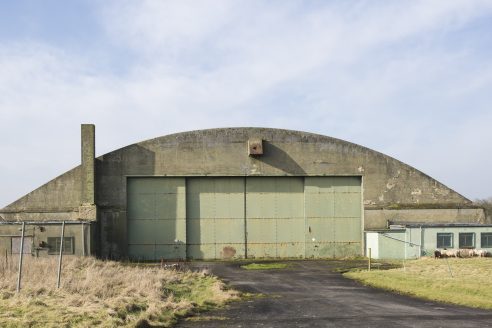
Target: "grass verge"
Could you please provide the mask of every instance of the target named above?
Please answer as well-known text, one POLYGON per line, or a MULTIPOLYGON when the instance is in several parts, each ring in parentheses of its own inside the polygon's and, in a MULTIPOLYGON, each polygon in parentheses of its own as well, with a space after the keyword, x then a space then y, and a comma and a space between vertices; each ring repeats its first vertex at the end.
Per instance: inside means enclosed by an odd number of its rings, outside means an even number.
POLYGON ((263 270, 280 269, 284 269, 288 267, 288 263, 248 263, 250 264, 242 265, 241 268, 248 270, 263 270))
POLYGON ((438 260, 425 258, 417 260, 406 261, 404 267, 396 269, 346 272, 344 276, 357 280, 367 285, 430 300, 479 308, 492 309, 492 267, 492 259, 487 258, 454 259, 438 260))
POLYGON ((2 327, 113 327, 117 326, 130 327, 169 327, 180 317, 189 315, 221 305, 230 300, 238 297, 237 293, 226 289, 217 278, 199 272, 168 270, 157 267, 146 267, 124 265, 118 262, 102 261, 91 258, 67 258, 64 263, 62 273, 62 284, 60 289, 56 289, 56 273, 57 263, 55 258, 25 258, 21 293, 15 294, 17 272, 17 264, 13 261, 0 264, 0 320, 2 327))

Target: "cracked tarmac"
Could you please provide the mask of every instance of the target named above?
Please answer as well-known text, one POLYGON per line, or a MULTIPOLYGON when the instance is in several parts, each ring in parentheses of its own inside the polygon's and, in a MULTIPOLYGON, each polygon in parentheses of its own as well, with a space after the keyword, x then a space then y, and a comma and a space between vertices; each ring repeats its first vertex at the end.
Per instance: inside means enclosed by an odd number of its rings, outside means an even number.
POLYGON ((248 293, 262 294, 262 297, 252 297, 241 301, 233 302, 223 308, 200 314, 203 318, 196 321, 181 320, 176 327, 200 328, 205 327, 278 327, 286 328, 296 327, 444 327, 448 328, 459 327, 492 327, 492 311, 476 309, 433 302, 396 294, 364 286, 352 280, 344 278, 337 268, 361 264, 354 261, 318 260, 288 261, 289 267, 285 269, 273 270, 245 270, 240 268, 241 262, 195 262, 190 264, 193 269, 206 268, 233 288, 248 293))

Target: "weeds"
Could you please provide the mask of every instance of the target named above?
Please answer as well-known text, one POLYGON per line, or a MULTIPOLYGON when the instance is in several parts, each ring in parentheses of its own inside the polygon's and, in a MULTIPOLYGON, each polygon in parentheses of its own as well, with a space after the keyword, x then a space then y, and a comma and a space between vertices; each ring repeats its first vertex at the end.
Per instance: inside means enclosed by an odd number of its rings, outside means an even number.
POLYGON ((143 267, 123 265, 117 262, 98 260, 86 257, 66 259, 63 266, 61 288, 56 290, 56 270, 57 266, 55 258, 25 258, 21 292, 16 295, 15 290, 17 275, 16 263, 0 263, 0 322, 7 327, 27 326, 32 327, 78 327, 96 326, 104 327, 125 326, 129 327, 142 326, 169 326, 180 316, 184 316, 194 312, 220 305, 230 299, 237 298, 235 291, 227 291, 219 280, 203 273, 171 270, 148 266, 143 267))

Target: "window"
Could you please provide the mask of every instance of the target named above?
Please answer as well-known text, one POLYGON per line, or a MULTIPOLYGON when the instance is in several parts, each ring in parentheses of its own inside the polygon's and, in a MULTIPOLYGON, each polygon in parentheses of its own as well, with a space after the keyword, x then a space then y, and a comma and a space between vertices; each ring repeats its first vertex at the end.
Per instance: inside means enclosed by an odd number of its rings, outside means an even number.
POLYGON ((475 234, 473 233, 460 233, 459 236, 459 248, 474 248, 475 246, 475 234))
MULTIPOLYGON (((20 252, 21 237, 12 237, 11 240, 11 253, 14 254, 19 254, 20 252)), ((23 250, 23 254, 31 254, 33 240, 32 237, 24 237, 23 250)))
MULTIPOLYGON (((59 254, 60 251, 61 237, 48 237, 47 240, 49 251, 48 249, 48 254, 59 254)), ((63 250, 63 254, 74 254, 74 237, 64 237, 63 250)))
POLYGON ((492 248, 492 233, 481 233, 481 248, 492 248))
POLYGON ((453 233, 437 233, 437 248, 453 248, 453 233))

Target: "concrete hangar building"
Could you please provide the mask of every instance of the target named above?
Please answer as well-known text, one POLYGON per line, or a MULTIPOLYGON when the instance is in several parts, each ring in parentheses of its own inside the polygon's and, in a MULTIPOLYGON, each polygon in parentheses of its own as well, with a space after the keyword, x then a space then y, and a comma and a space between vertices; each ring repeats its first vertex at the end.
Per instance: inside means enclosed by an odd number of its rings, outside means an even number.
POLYGON ((79 255, 95 254, 103 258, 148 260, 173 259, 299 258, 326 258, 364 255, 365 249, 365 231, 385 231, 389 223, 452 224, 478 225, 485 220, 484 211, 466 198, 416 169, 386 155, 352 143, 329 137, 305 132, 265 128, 223 128, 178 133, 136 143, 95 158, 95 125, 83 124, 82 129, 82 164, 65 173, 0 210, 0 247, 2 252, 19 253, 19 223, 26 223, 24 252, 39 255, 59 253, 60 244, 60 222, 65 221, 63 253, 79 255))

